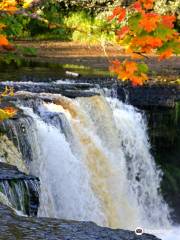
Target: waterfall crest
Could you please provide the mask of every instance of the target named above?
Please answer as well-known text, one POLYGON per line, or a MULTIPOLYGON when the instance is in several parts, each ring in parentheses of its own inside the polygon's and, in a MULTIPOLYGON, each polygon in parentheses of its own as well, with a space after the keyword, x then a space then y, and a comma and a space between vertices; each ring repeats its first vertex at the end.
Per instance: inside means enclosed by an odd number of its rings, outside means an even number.
POLYGON ((33 111, 31 107, 20 105, 26 115, 32 118, 31 127, 27 129, 27 136, 31 139, 32 161, 30 165, 31 172, 40 178, 41 184, 41 191, 39 216, 54 217, 79 220, 93 221, 100 225, 115 228, 134 229, 138 226, 156 228, 169 226, 169 211, 159 192, 161 173, 157 168, 153 158, 150 153, 150 147, 147 135, 146 123, 142 114, 138 110, 131 106, 121 103, 116 99, 99 96, 71 99, 58 95, 52 104, 43 102, 36 104, 33 111))

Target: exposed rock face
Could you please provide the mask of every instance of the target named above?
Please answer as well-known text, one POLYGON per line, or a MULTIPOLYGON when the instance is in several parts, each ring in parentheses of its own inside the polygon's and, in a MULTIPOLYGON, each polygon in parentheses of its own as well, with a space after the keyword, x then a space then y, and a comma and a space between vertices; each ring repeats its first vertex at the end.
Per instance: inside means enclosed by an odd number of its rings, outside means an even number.
POLYGON ((169 86, 163 85, 165 86, 159 85, 150 85, 137 87, 127 86, 123 86, 119 84, 117 86, 117 95, 119 99, 123 101, 126 99, 131 104, 135 106, 142 107, 150 107, 154 106, 163 107, 174 107, 177 101, 180 101, 180 86, 169 86))
POLYGON ((28 170, 22 157, 22 155, 17 149, 13 142, 11 140, 10 141, 6 135, 2 135, 1 137, 0 135, 0 161, 3 162, 8 163, 8 164, 16 166, 19 170, 23 172, 28 173, 28 170))
POLYGON ((37 214, 39 203, 39 179, 35 177, 21 172, 14 166, 4 163, 0 162, 0 192, 2 192, 7 198, 11 204, 13 208, 14 208, 23 212, 24 214, 32 216, 36 216, 37 214))
POLYGON ((141 236, 137 236, 134 232, 123 230, 114 230, 107 228, 100 227, 95 224, 91 222, 82 222, 66 220, 51 219, 43 218, 28 218, 17 216, 6 206, 0 204, 0 233, 0 239, 4 240, 7 239, 36 240, 34 239, 43 240, 159 240, 156 237, 148 234, 144 234, 141 236))
POLYGON ((31 175, 28 175, 24 173, 19 171, 17 167, 4 163, 0 162, 0 181, 5 180, 13 180, 17 179, 28 180, 35 180, 39 181, 38 178, 31 175))
MULTIPOLYGON (((3 137, 9 139, 9 141, 4 142, 4 145, 7 145, 8 142, 15 146, 17 152, 21 155, 21 159, 24 159, 20 162, 24 161, 24 165, 25 167, 25 163, 29 164, 30 161, 32 161, 32 151, 30 141, 27 135, 27 129, 25 128, 31 128, 32 120, 31 118, 25 115, 20 112, 14 118, 8 119, 0 123, 0 132, 1 132, 7 137, 3 137)), ((7 150, 9 157, 11 154, 11 159, 15 158, 15 154, 13 157, 12 155, 12 151, 8 150, 7 150)), ((20 166, 15 164, 16 163, 18 164, 18 161, 15 162, 11 161, 10 163, 17 166, 19 170, 23 169, 19 167, 20 166)), ((8 162, 7 159, 6 162, 8 162)))
POLYGON ((117 97, 123 101, 128 100, 129 103, 135 106, 144 107, 152 106, 169 107, 175 107, 175 102, 180 101, 180 85, 150 85, 138 86, 134 87, 128 84, 124 85, 114 79, 86 79, 82 80, 77 78, 76 83, 50 83, 20 82, 22 83, 15 82, 9 83, 11 82, 0 82, 0 90, 4 89, 5 86, 13 86, 16 91, 27 91, 35 93, 54 93, 52 94, 58 93, 70 98, 81 97, 88 97, 93 96, 99 94, 94 89, 99 87, 100 89, 105 88, 111 89, 113 88, 117 90, 117 97))
POLYGON ((180 152, 180 103, 176 103, 175 107, 167 108, 152 107, 145 110, 148 122, 149 129, 149 133, 152 149, 153 154, 155 157, 156 162, 161 168, 163 172, 162 185, 162 193, 166 201, 172 210, 172 217, 174 221, 180 223, 180 207, 179 203, 180 195, 180 164, 179 160, 180 152))
POLYGON ((35 93, 52 93, 57 94, 55 93, 61 94, 65 96, 70 98, 81 97, 88 97, 93 96, 98 94, 90 90, 90 89, 94 87, 94 85, 90 84, 77 84, 79 83, 71 84, 66 84, 44 83, 38 83, 28 82, 30 83, 24 82, 26 83, 20 82, 22 83, 15 82, 9 83, 11 82, 3 82, 1 83, 0 84, 0 90, 3 90, 5 86, 10 86, 12 85, 15 91, 27 91, 35 93))

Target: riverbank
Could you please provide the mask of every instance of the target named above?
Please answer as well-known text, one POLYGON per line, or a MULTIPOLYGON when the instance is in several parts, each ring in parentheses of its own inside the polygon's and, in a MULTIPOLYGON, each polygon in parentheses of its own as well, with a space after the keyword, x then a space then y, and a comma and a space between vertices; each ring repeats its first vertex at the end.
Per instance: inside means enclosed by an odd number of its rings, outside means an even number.
MULTIPOLYGON (((124 54, 122 48, 118 45, 109 44, 105 45, 92 45, 76 42, 49 41, 17 41, 16 44, 25 47, 34 47, 37 51, 37 57, 32 57, 28 56, 24 58, 27 60, 32 60, 37 62, 65 64, 79 65, 93 69, 97 69, 101 70, 108 71, 111 61, 116 58, 120 59, 128 58, 129 56, 124 54)), ((145 62, 149 65, 150 73, 150 78, 151 82, 160 82, 164 83, 171 82, 179 83, 180 65, 180 61, 178 61, 179 58, 175 56, 171 58, 164 61, 158 61, 156 56, 151 55, 144 58, 145 62)))

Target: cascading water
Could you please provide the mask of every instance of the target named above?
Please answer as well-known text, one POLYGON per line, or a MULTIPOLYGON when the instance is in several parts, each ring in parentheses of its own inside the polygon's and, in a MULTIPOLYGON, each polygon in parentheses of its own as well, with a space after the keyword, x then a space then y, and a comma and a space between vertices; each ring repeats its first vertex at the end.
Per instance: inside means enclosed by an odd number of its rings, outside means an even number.
POLYGON ((115 99, 99 96, 71 99, 58 95, 53 103, 46 103, 42 101, 36 108, 34 113, 31 107, 20 105, 24 112, 33 119, 31 127, 27 129, 26 134, 30 137, 31 141, 32 156, 31 169, 32 173, 40 177, 41 185, 41 194, 39 216, 56 217, 70 219, 94 221, 100 225, 107 226, 114 228, 124 228, 133 230, 138 226, 145 228, 160 228, 169 226, 169 211, 159 192, 160 180, 161 173, 156 167, 153 159, 150 153, 145 121, 142 114, 132 107, 122 103, 115 99))

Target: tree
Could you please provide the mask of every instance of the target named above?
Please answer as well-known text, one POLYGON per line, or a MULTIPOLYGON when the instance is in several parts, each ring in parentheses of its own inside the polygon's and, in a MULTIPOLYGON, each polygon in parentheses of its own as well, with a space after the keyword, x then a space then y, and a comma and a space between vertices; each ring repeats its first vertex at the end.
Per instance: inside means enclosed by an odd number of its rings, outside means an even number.
MULTIPOLYGON (((10 16, 16 13, 19 9, 19 7, 24 6, 22 5, 27 4, 27 1, 23 1, 7 0, 2 0, 0 4, 0 8, 1 16, 0 14, 1 19, 0 26, 0 51, 13 51, 14 49, 14 48, 9 41, 6 34, 5 29, 8 27, 2 21, 3 17, 6 15, 10 16)), ((5 108, 0 108, 0 121, 2 121, 9 118, 14 116, 16 113, 16 109, 12 107, 3 107, 5 108)), ((12 96, 13 94, 13 89, 11 88, 6 87, 4 91, 0 95, 0 101, 1 101, 3 97, 8 95, 12 96)))
POLYGON ((124 47, 126 53, 130 54, 131 60, 124 60, 125 61, 114 60, 110 68, 118 77, 118 79, 125 80, 130 80, 133 85, 142 85, 148 78, 147 74, 148 72, 148 66, 142 60, 148 54, 155 54, 159 56, 159 61, 166 59, 170 57, 174 54, 179 54, 180 48, 180 41, 178 32, 174 28, 174 23, 177 18, 173 15, 162 15, 154 12, 153 9, 154 4, 154 0, 138 0, 130 5, 127 9, 119 6, 115 7, 112 13, 108 18, 109 21, 113 21, 116 27, 115 30, 117 38, 117 42, 124 47), (135 58, 139 59, 141 60, 138 62, 131 59, 135 58))

